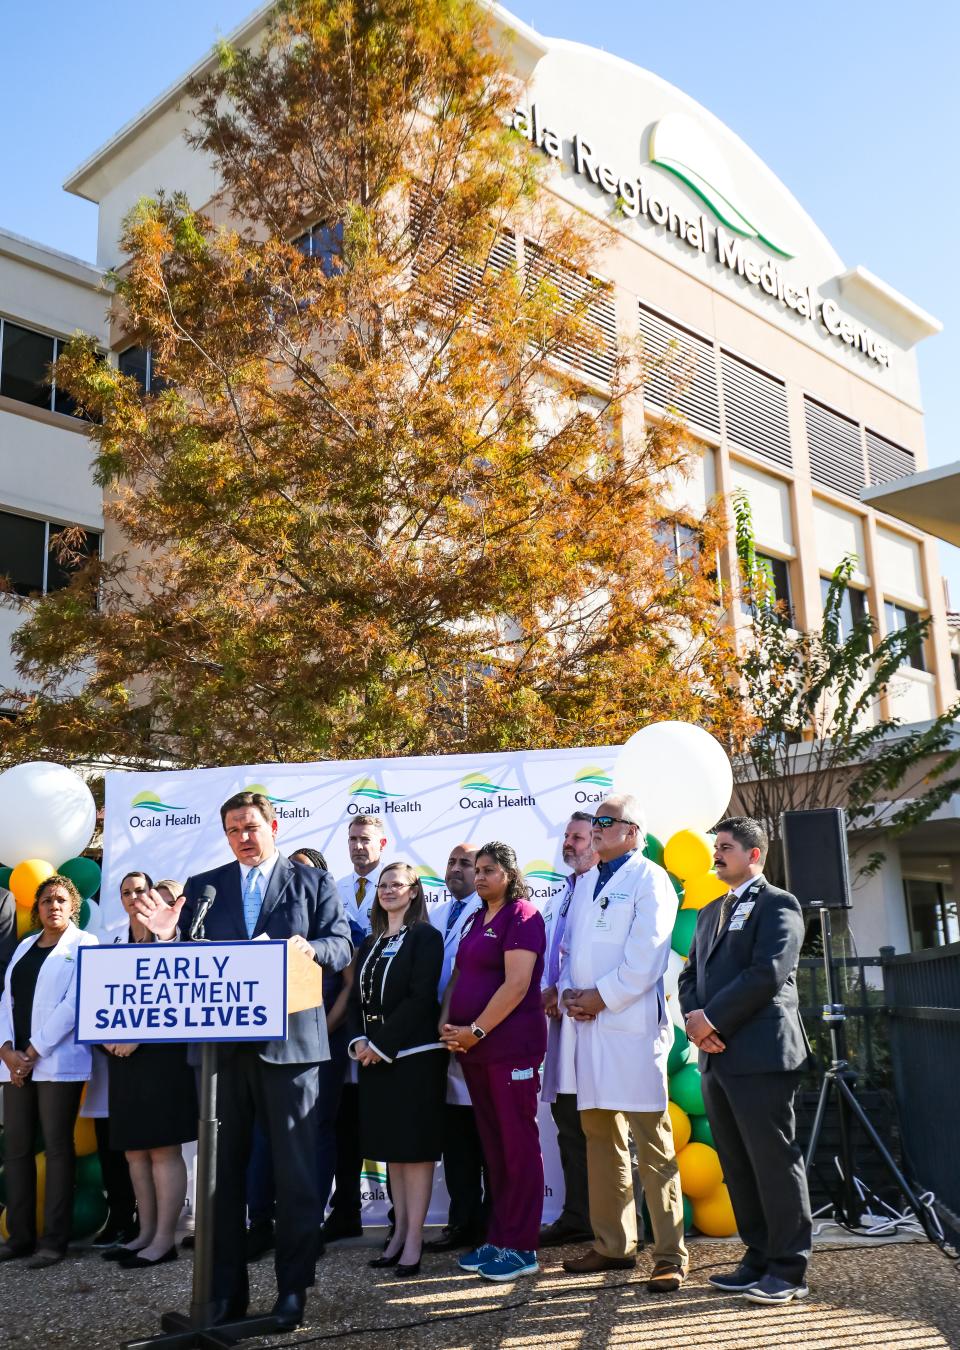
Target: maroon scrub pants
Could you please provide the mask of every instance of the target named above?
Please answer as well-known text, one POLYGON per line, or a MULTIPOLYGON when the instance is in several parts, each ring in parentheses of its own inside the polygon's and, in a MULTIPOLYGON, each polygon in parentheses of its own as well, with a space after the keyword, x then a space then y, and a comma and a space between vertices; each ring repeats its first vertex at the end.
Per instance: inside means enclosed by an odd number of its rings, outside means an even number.
POLYGON ((525 1251, 536 1250, 541 1222, 544 1191, 544 1176, 537 1117, 540 1082, 538 1069, 527 1066, 516 1067, 511 1061, 475 1064, 467 1054, 461 1061, 474 1112, 489 1178, 490 1208, 486 1241, 498 1247, 525 1251))

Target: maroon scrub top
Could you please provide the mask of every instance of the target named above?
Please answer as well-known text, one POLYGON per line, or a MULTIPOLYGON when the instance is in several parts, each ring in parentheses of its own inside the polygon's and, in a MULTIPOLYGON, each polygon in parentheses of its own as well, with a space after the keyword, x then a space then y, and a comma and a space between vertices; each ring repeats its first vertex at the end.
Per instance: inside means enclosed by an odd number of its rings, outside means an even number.
POLYGON ((546 938, 544 921, 538 909, 526 899, 519 899, 503 906, 490 922, 484 922, 484 909, 479 910, 460 940, 455 966, 458 973, 449 1011, 450 1023, 467 1027, 477 1019, 505 978, 505 952, 513 950, 535 951, 536 958, 528 989, 516 1008, 467 1053, 470 1063, 512 1062, 517 1068, 540 1067, 546 1049, 547 1031, 541 996, 541 986, 546 938))

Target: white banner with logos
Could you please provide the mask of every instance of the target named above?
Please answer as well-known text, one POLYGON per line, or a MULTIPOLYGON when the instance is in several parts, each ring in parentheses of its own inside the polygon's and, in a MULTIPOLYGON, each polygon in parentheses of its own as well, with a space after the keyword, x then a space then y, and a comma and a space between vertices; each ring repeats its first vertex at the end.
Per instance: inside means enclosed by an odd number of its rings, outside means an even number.
MULTIPOLYGON (((443 880, 446 860, 453 845, 501 840, 514 847, 534 900, 541 906, 564 887, 566 875, 561 853, 564 828, 573 810, 592 810, 609 789, 617 747, 302 764, 273 764, 149 773, 107 772, 100 930, 115 933, 126 921, 118 895, 121 876, 134 869, 177 881, 230 860, 219 817, 219 805, 238 790, 263 790, 273 803, 279 822, 277 843, 287 855, 306 845, 320 850, 337 879, 351 872, 346 831, 355 814, 380 814, 388 841, 383 859, 410 861, 421 877, 429 904, 449 899, 443 880)), ((556 1216, 562 1203, 563 1183, 549 1108, 542 1108, 540 1125, 546 1173, 544 1221, 556 1216)), ((381 1168, 367 1163, 362 1191, 370 1223, 384 1214, 386 1197, 381 1168)), ((439 1171, 429 1221, 446 1222, 446 1197, 439 1171)))

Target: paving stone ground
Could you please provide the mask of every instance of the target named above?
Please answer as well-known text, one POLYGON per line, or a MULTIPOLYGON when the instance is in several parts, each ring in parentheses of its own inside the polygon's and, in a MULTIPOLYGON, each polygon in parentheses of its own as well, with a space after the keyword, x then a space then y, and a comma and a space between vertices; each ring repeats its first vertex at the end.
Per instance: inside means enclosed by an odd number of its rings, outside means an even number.
MULTIPOLYGON (((367 1243, 334 1246, 320 1264, 304 1327, 280 1337, 244 1342, 251 1347, 342 1346, 344 1350, 703 1350, 842 1350, 854 1346, 883 1350, 960 1350, 960 1270, 923 1242, 848 1247, 835 1243, 818 1247, 810 1269, 810 1299, 772 1310, 714 1292, 705 1281, 710 1271, 733 1264, 741 1250, 737 1244, 699 1240, 691 1244, 691 1275, 680 1294, 649 1296, 643 1283, 650 1257, 642 1257, 636 1274, 577 1278, 562 1272, 563 1250, 544 1252, 541 1275, 498 1286, 459 1271, 450 1256, 425 1256, 420 1277, 404 1282, 366 1267, 377 1248, 367 1243)), ((4 1350, 101 1350, 158 1330, 160 1312, 189 1305, 192 1263, 188 1256, 151 1272, 123 1272, 91 1250, 77 1250, 52 1271, 28 1272, 20 1262, 0 1266, 0 1330, 4 1350)), ((254 1307, 268 1308, 275 1292, 270 1259, 250 1267, 254 1307)))

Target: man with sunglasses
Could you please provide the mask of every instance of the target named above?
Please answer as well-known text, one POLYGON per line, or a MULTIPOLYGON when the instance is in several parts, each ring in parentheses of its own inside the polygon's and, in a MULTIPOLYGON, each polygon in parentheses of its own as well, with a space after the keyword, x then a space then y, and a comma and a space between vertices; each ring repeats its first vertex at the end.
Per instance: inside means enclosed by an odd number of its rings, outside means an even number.
POLYGON ((578 880, 564 934, 559 983, 561 1007, 576 1025, 575 1069, 578 1106, 586 1140, 590 1221, 595 1237, 593 1247, 563 1264, 569 1273, 588 1274, 635 1267, 638 1248, 636 1214, 627 1131, 634 1138, 639 1172, 654 1234, 654 1267, 646 1285, 651 1293, 678 1291, 687 1273, 681 1188, 667 1103, 667 1060, 673 1036, 662 989, 678 902, 666 872, 643 855, 645 833, 639 805, 633 796, 613 793, 602 802, 593 821, 593 845, 600 863, 578 880))

